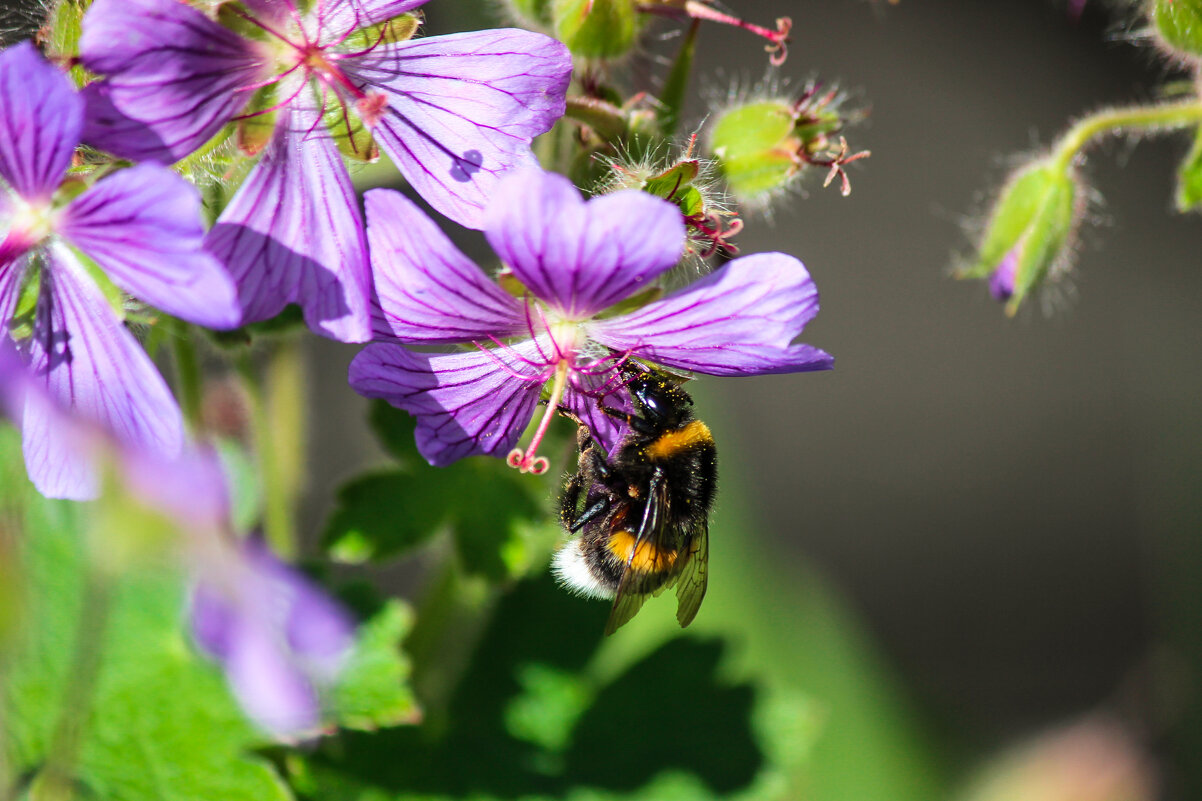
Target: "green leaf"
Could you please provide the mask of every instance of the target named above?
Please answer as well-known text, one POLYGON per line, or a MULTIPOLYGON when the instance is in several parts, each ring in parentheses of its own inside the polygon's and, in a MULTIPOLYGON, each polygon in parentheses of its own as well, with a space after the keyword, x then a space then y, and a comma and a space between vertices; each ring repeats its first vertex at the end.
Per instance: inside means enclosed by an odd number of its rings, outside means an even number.
POLYGON ((1202 203, 1202 127, 1195 134, 1194 142, 1189 153, 1178 169, 1178 180, 1176 196, 1176 206, 1178 210, 1184 212, 1196 210, 1202 203))
POLYGON ((324 546, 335 560, 347 563, 385 560, 407 552, 425 543, 443 527, 448 515, 447 504, 439 500, 442 490, 440 483, 427 474, 413 475, 399 471, 389 471, 357 477, 339 489, 334 513, 327 524, 323 538, 324 546))
POLYGON ((342 727, 361 730, 371 730, 381 727, 415 723, 421 716, 407 683, 410 673, 410 666, 400 650, 400 644, 411 628, 412 615, 409 609, 399 601, 389 600, 374 617, 359 627, 353 652, 332 695, 330 705, 335 721, 342 727))
POLYGON ((414 435, 416 428, 416 419, 406 412, 395 407, 383 400, 375 399, 371 401, 368 417, 369 425, 383 448, 394 458, 406 465, 417 465, 424 461, 417 450, 414 435))
POLYGON ((639 18, 634 0, 552 0, 552 13, 555 35, 568 46, 574 56, 587 58, 610 59, 624 57, 635 44, 639 29, 639 18))
POLYGON ((354 479, 339 490, 337 505, 323 535, 324 546, 335 560, 351 563, 386 560, 408 553, 444 530, 451 532, 459 561, 466 572, 499 581, 524 573, 551 547, 545 528, 533 525, 546 516, 533 493, 544 484, 530 476, 522 476, 498 460, 464 460, 446 468, 418 467, 370 474, 354 479))
POLYGON ((1185 55, 1195 57, 1202 56, 1202 0, 1153 0, 1150 15, 1155 33, 1169 49, 1185 55))
POLYGON ((7 484, 2 491, 25 495, 20 552, 26 589, 21 608, 24 625, 15 648, 7 653, 0 690, 0 714, 5 722, 4 760, 14 775, 37 776, 50 756, 60 719, 66 715, 81 732, 77 754, 68 767, 86 796, 114 801, 286 801, 292 795, 271 766, 251 752, 264 742, 235 704, 218 669, 196 654, 182 631, 184 583, 175 570, 163 565, 111 580, 107 590, 88 564, 83 530, 91 512, 88 507, 39 499, 27 488, 7 484), (98 660, 94 684, 64 711, 69 686, 76 688, 80 667, 75 657, 82 641, 95 646, 98 660))
POLYGON ((671 139, 675 134, 682 113, 694 60, 697 36, 701 20, 694 19, 684 37, 670 71, 659 94, 661 107, 658 113, 661 132, 666 139, 671 139))

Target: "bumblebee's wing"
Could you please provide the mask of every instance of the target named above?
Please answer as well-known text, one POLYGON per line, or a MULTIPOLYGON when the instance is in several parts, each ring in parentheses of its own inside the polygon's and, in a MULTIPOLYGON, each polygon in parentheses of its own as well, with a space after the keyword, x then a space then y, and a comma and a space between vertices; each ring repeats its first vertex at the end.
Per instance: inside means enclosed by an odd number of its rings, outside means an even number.
POLYGON ((702 519, 694 529, 689 550, 676 583, 677 609, 677 618, 680 625, 685 628, 691 623, 698 611, 707 589, 708 571, 708 521, 702 519))
POLYGON ((665 589, 664 575, 676 572, 676 544, 668 524, 669 516, 667 488, 661 480, 653 480, 637 537, 621 579, 605 630, 606 635, 611 634, 631 619, 638 611, 648 597, 665 589))

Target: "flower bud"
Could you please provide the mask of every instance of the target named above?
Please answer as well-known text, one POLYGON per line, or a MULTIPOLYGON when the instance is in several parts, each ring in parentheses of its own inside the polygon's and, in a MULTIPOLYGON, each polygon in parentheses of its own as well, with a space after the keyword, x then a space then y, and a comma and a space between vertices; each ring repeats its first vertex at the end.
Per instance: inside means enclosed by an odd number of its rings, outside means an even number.
POLYGON ((1148 15, 1152 23, 1152 31, 1162 48, 1174 55, 1192 61, 1202 57, 1202 0, 1152 0, 1149 4, 1148 15))
POLYGON ((610 175, 601 188, 601 194, 626 189, 637 189, 667 200, 678 207, 686 225, 688 239, 686 247, 689 253, 705 258, 721 249, 732 255, 738 254, 738 248, 728 240, 742 230, 742 221, 734 217, 724 193, 719 190, 713 178, 713 162, 694 156, 695 141, 690 141, 689 146, 676 157, 666 159, 651 157, 638 161, 609 160, 610 175))
POLYGON ((844 166, 869 155, 867 151, 849 154, 846 140, 837 135, 847 124, 849 117, 838 109, 843 97, 837 90, 821 93, 814 83, 796 100, 775 97, 755 99, 731 106, 718 114, 711 129, 709 145, 734 195, 742 201, 753 205, 765 203, 774 194, 789 187, 808 165, 826 170, 825 187, 838 177, 843 195, 850 193, 850 182, 844 166))
POLYGON ((533 30, 546 31, 552 26, 551 6, 551 0, 505 0, 505 6, 512 18, 521 26, 533 30))
POLYGON ((555 36, 566 44, 574 56, 597 59, 616 59, 627 55, 636 42, 639 30, 640 20, 635 0, 552 0, 551 13, 555 36))
POLYGON ((1057 277, 1066 270, 1073 239, 1081 214, 1083 194, 1071 172, 1050 161, 1039 161, 1022 168, 1005 185, 991 215, 974 264, 959 271, 958 278, 989 278, 990 293, 998 300, 1006 303, 1006 313, 1012 316, 1030 291, 1057 277))
POLYGON ((1194 142, 1189 153, 1178 168, 1175 202, 1178 211, 1185 212, 1197 210, 1202 204, 1202 127, 1195 132, 1194 142))

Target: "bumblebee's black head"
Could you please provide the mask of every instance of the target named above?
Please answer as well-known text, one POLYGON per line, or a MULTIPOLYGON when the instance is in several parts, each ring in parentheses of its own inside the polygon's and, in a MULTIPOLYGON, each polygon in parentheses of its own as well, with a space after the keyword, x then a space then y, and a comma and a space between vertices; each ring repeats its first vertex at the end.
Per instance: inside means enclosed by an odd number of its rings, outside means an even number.
POLYGON ((632 421, 632 427, 646 434, 653 434, 678 428, 693 419, 692 398, 671 377, 640 367, 625 367, 626 384, 635 410, 635 416, 643 421, 642 427, 632 421))

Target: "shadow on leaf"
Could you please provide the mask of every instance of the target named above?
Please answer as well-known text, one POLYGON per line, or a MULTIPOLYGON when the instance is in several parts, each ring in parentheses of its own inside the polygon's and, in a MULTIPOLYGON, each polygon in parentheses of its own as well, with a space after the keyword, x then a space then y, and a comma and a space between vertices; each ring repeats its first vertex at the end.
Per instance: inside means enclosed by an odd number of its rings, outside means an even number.
POLYGON ((693 774, 718 796, 748 786, 764 761, 749 722, 756 699, 750 685, 732 685, 716 677, 724 646, 720 641, 680 638, 668 642, 604 687, 594 687, 583 671, 600 643, 607 605, 568 597, 547 575, 520 583, 502 600, 446 712, 420 727, 394 728, 371 733, 346 733, 327 742, 311 761, 314 797, 430 797, 514 798, 538 795, 556 797, 582 785, 618 794, 637 790, 665 770, 693 774))

